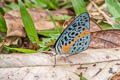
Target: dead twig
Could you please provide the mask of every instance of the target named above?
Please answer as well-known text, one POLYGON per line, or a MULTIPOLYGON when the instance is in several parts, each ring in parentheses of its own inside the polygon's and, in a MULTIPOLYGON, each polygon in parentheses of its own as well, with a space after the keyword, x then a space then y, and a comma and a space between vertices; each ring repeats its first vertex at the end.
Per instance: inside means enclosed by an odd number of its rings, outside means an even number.
POLYGON ((107 14, 106 16, 105 12, 100 9, 96 4, 95 2, 94 4, 94 2, 90 0, 91 2, 94 6, 104 17, 107 21, 108 24, 113 25, 114 24, 111 20, 111 19, 107 14))

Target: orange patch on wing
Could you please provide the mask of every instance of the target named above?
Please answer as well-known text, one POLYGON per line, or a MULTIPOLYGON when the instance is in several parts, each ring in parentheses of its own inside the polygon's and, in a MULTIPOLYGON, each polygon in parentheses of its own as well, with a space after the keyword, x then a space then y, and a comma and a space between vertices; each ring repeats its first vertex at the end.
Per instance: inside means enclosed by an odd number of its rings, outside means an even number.
POLYGON ((87 29, 83 31, 80 35, 76 36, 74 40, 69 44, 67 45, 63 45, 62 48, 63 53, 68 53, 69 52, 71 47, 78 39, 83 37, 89 34, 90 34, 89 30, 87 29))

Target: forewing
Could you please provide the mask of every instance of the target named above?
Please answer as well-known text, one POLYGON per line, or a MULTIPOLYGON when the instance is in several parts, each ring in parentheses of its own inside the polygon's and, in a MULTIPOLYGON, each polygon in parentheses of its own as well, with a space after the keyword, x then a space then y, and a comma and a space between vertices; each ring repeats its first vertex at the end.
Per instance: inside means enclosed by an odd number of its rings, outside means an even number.
POLYGON ((90 27, 90 19, 88 13, 84 13, 82 14, 73 20, 71 24, 65 29, 56 42, 55 47, 55 52, 61 54, 75 54, 80 52, 88 48, 88 47, 90 40, 90 35, 89 31, 90 27))

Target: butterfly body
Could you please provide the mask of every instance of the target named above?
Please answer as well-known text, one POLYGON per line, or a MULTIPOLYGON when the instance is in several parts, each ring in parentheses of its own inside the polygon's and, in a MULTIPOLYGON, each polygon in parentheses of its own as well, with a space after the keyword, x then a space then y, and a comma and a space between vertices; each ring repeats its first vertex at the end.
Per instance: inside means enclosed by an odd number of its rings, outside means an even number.
POLYGON ((73 20, 70 25, 67 25, 69 26, 65 29, 56 42, 55 47, 55 52, 61 54, 75 54, 80 53, 80 52, 85 50, 87 49, 90 42, 90 31, 89 33, 90 25, 90 19, 88 13, 84 13, 82 14, 73 20))

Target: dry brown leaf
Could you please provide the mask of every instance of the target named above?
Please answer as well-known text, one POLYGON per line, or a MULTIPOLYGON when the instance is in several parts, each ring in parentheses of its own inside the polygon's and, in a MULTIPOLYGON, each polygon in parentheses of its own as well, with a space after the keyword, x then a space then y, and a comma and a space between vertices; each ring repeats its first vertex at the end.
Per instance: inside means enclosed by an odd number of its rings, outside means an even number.
POLYGON ((63 25, 63 30, 75 19, 74 15, 70 20, 65 21, 63 25))
MULTIPOLYGON (((29 45, 29 49, 36 50, 40 49, 40 45, 39 45, 36 43, 34 43, 30 42, 29 45)), ((28 44, 27 43, 27 45, 28 45, 28 44)))
POLYGON ((4 0, 2 1, 12 2, 16 2, 18 0, 4 0))
POLYGON ((8 46, 13 45, 19 45, 19 43, 22 44, 21 38, 19 37, 7 37, 5 40, 4 45, 8 46))
POLYGON ((106 0, 94 0, 95 3, 99 5, 103 4, 105 1, 106 0))
POLYGON ((101 31, 93 32, 91 34, 91 39, 92 37, 89 47, 92 48, 113 48, 120 47, 120 30, 105 30, 101 31))
POLYGON ((1 53, 4 47, 4 42, 0 42, 0 53, 1 53))
MULTIPOLYGON (((109 16, 106 17, 107 14, 106 14, 105 10, 107 9, 106 6, 104 2, 104 0, 90 0, 89 4, 87 5, 87 8, 89 13, 92 18, 95 19, 97 23, 105 22, 105 19, 108 20, 108 18, 110 18, 109 16), (93 5, 94 2, 94 5, 93 5), (104 19, 104 18, 106 18, 104 19)), ((109 23, 109 22, 108 22, 109 23)))
MULTIPOLYGON (((24 30, 22 21, 21 20, 19 11, 12 10, 14 11, 8 11, 10 12, 6 13, 4 17, 7 25, 7 31, 8 29, 7 34, 8 38, 10 36, 14 36, 25 37, 25 35, 26 35, 24 30)), ((51 29, 54 28, 54 24, 52 23, 50 19, 49 19, 45 17, 49 16, 48 12, 44 10, 36 9, 32 9, 34 10, 28 10, 30 14, 31 15, 33 20, 35 24, 36 30, 38 31, 47 29, 51 29)), ((58 11, 52 11, 50 12, 54 15, 52 16, 61 16, 70 14, 72 14, 68 12, 70 11, 64 10, 60 10, 58 11)), ((59 22, 56 22, 57 25, 60 26, 59 22)))
POLYGON ((100 26, 95 22, 91 20, 90 23, 90 32, 102 31, 100 30, 102 30, 100 26))
POLYGON ((119 72, 115 74, 110 80, 120 80, 120 72, 119 72))
POLYGON ((0 6, 3 7, 5 6, 5 4, 3 0, 0 0, 0 6))

